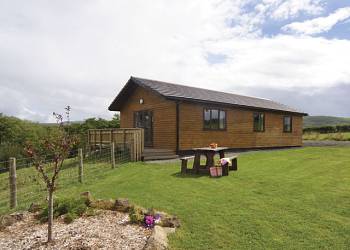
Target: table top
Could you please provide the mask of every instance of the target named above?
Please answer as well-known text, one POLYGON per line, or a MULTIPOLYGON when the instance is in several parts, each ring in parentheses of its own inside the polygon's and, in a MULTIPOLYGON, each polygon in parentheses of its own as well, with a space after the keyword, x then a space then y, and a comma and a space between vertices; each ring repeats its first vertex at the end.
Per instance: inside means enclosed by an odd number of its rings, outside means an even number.
POLYGON ((193 148, 193 150, 198 151, 212 151, 216 152, 226 150, 229 148, 227 147, 221 147, 213 148, 207 147, 204 147, 200 148, 193 148))

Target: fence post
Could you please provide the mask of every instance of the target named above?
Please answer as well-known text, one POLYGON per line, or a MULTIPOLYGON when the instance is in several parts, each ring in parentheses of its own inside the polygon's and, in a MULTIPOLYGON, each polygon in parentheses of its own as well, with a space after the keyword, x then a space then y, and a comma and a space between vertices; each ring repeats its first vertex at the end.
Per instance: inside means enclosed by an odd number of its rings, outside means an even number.
POLYGON ((16 208, 17 206, 17 185, 16 178, 17 180, 16 171, 16 158, 11 157, 9 160, 10 160, 9 176, 10 192, 10 208, 16 208))
POLYGON ((115 144, 113 141, 111 144, 111 160, 112 168, 114 169, 116 164, 115 161, 115 144))
POLYGON ((80 148, 78 149, 79 165, 79 172, 78 179, 81 184, 83 181, 83 152, 82 148, 80 148))

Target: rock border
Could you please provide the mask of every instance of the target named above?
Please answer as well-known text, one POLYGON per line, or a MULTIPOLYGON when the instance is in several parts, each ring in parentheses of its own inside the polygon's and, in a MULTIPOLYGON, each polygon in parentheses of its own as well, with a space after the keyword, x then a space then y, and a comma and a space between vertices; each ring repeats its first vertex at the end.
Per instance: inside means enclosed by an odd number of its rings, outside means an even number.
MULTIPOLYGON (((167 213, 156 211, 160 216, 162 221, 161 225, 155 225, 152 229, 152 234, 148 239, 146 244, 143 250, 163 250, 168 249, 168 235, 174 233, 175 233, 177 227, 180 227, 180 223, 176 216, 168 215, 167 213)), ((112 200, 101 200, 103 199, 94 200, 90 192, 86 191, 81 194, 82 196, 86 197, 89 204, 92 208, 104 209, 111 210, 128 213, 133 210, 137 210, 141 211, 142 215, 146 215, 148 210, 142 207, 136 206, 130 203, 128 199, 124 198, 119 198, 114 201, 112 200)))
MULTIPOLYGON (((164 212, 156 211, 157 214, 160 215, 161 221, 160 225, 155 225, 152 229, 151 236, 147 240, 147 242, 144 248, 146 250, 163 250, 168 249, 168 235, 174 233, 175 233, 177 227, 180 227, 180 223, 176 216, 170 215, 164 212)), ((149 210, 135 205, 130 203, 128 199, 124 198, 119 198, 115 200, 109 199, 110 200, 97 199, 93 199, 91 193, 87 191, 80 194, 85 197, 87 206, 96 209, 118 211, 118 212, 129 213, 129 218, 131 223, 130 212, 136 209, 141 211, 140 217, 145 216, 149 210)), ((40 205, 33 203, 29 206, 28 212, 18 212, 7 215, 0 216, 0 231, 22 220, 24 213, 38 213, 42 208, 40 205)), ((141 223, 135 223, 141 225, 141 223)))

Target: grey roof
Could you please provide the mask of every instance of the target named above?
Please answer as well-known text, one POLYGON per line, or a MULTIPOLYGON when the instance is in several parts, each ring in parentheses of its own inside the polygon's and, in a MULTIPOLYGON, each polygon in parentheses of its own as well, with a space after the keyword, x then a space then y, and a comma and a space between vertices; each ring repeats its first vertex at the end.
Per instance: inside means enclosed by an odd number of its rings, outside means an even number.
POLYGON ((307 114, 290 107, 271 100, 260 98, 252 97, 217 91, 171 83, 134 77, 131 77, 127 84, 121 91, 110 106, 108 110, 118 110, 121 104, 123 97, 131 86, 127 86, 130 85, 135 84, 153 91, 168 99, 179 100, 183 100, 195 102, 202 102, 207 103, 229 105, 243 107, 277 111, 281 111, 294 113, 307 114))

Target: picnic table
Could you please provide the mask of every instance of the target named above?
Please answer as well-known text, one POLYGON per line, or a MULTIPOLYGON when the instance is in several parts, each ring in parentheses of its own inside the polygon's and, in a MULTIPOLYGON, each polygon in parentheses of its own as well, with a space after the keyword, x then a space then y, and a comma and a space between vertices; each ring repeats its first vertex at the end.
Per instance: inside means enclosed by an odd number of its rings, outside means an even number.
POLYGON ((220 158, 224 158, 225 156, 225 150, 229 149, 227 148, 229 147, 218 147, 214 148, 208 147, 203 147, 201 148, 194 148, 194 155, 193 172, 198 174, 199 173, 209 173, 210 171, 210 167, 212 167, 215 165, 214 160, 215 154, 219 154, 220 158), (202 155, 206 156, 206 161, 205 165, 201 165, 200 160, 202 155))

